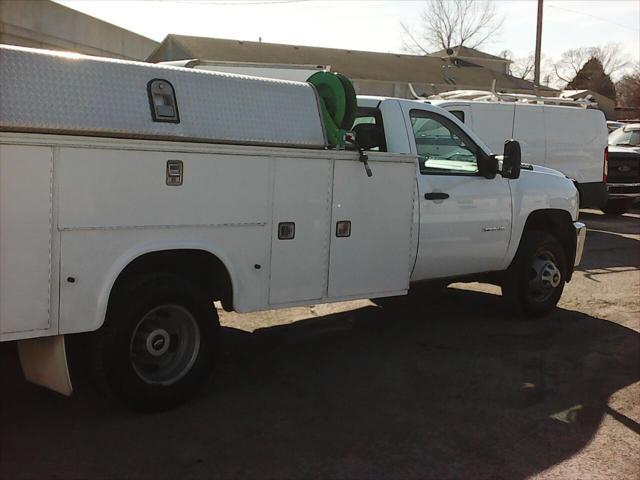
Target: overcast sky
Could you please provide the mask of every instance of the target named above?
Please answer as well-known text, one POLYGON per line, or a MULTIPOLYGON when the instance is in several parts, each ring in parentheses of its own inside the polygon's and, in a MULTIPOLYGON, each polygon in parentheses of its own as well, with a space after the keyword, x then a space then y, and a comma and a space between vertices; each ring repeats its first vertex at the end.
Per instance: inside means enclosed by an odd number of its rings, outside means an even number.
MULTIPOLYGON (((402 40, 401 21, 419 28, 419 16, 427 3, 419 0, 225 0, 139 1, 117 0, 54 0, 70 7, 159 41, 168 33, 257 41, 260 36, 266 42, 402 53, 402 40)), ((612 42, 619 43, 632 61, 640 61, 640 0, 605 1, 545 0, 543 36, 543 53, 549 57, 558 57, 561 52, 570 48, 601 45, 612 42)), ((535 26, 537 2, 533 0, 498 0, 496 4, 498 12, 506 17, 502 31, 491 43, 481 49, 494 54, 507 48, 519 56, 524 56, 533 51, 535 43, 535 26)))

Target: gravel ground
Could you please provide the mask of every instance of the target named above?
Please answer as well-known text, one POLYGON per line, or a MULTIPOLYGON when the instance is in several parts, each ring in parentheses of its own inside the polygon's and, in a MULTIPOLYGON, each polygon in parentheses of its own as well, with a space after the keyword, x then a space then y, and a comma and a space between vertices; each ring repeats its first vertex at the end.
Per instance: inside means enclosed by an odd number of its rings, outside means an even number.
POLYGON ((346 478, 451 478, 640 479, 640 212, 613 219, 589 210, 581 213, 589 226, 586 255, 553 316, 538 322, 517 322, 504 311, 496 288, 479 284, 457 284, 424 300, 423 304, 381 308, 362 301, 245 315, 223 314, 222 354, 212 382, 188 405, 157 415, 135 415, 103 398, 79 372, 74 396, 67 399, 22 381, 13 344, 0 345, 0 479, 187 478, 346 478))

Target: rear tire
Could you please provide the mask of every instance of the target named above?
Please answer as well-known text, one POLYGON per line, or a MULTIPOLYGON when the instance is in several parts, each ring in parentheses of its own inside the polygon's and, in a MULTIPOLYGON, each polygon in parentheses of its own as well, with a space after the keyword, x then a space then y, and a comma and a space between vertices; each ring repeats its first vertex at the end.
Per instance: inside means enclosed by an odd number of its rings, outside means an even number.
POLYGON ((633 203, 634 199, 609 199, 601 209, 605 214, 610 215, 621 215, 627 212, 631 207, 633 203))
POLYGON ((533 230, 524 232, 517 254, 510 267, 505 273, 501 288, 503 296, 512 309, 521 316, 532 318, 542 317, 553 310, 561 297, 567 277, 567 268, 566 257, 563 247, 555 236, 545 232, 533 230))
POLYGON ((136 277, 117 287, 110 300, 105 322, 101 329, 93 334, 91 351, 95 375, 100 383, 135 411, 154 412, 172 408, 192 397, 209 376, 213 366, 219 331, 218 316, 212 300, 198 285, 189 279, 169 274, 155 274, 136 277))

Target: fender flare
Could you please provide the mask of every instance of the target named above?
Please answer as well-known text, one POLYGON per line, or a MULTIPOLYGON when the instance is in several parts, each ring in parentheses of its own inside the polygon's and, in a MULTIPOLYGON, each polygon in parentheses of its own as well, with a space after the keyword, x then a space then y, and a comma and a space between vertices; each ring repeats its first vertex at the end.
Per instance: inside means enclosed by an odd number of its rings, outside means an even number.
POLYGON ((236 281, 237 276, 230 260, 220 249, 210 243, 198 242, 170 242, 164 241, 158 242, 155 241, 151 242, 146 242, 136 245, 122 253, 112 265, 104 278, 99 293, 95 313, 94 324, 95 330, 99 329, 105 321, 108 304, 112 289, 120 275, 129 264, 146 254, 157 252, 175 250, 197 250, 206 252, 218 258, 227 270, 232 284, 232 305, 235 305, 235 298, 238 286, 236 281))

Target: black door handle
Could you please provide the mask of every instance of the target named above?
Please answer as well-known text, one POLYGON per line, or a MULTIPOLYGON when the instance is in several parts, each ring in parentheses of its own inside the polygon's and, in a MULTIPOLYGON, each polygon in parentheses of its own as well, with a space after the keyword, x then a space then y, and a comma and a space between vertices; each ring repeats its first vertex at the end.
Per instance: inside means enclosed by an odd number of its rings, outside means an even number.
POLYGON ((442 192, 432 192, 430 193, 426 193, 424 196, 425 199, 430 200, 443 200, 449 198, 449 194, 442 192))

